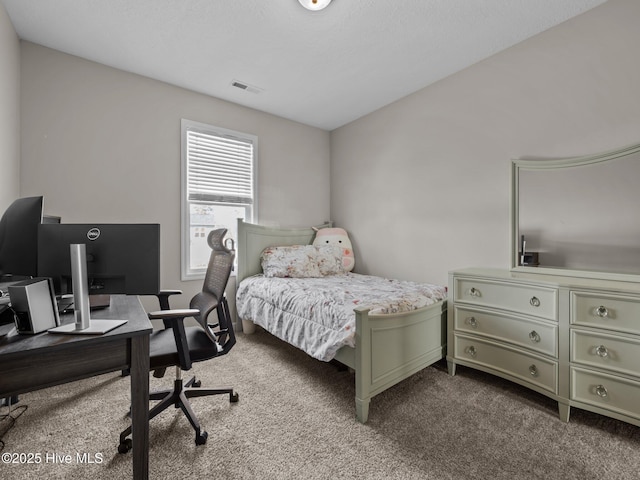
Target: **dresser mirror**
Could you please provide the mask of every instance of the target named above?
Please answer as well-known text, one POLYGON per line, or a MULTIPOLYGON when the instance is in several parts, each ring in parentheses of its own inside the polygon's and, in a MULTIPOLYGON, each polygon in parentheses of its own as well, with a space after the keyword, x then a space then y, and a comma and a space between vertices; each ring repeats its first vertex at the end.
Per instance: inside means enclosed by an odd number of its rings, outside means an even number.
POLYGON ((523 158, 512 161, 511 216, 511 267, 512 271, 640 281, 640 144, 609 152, 580 157, 557 159, 523 158))

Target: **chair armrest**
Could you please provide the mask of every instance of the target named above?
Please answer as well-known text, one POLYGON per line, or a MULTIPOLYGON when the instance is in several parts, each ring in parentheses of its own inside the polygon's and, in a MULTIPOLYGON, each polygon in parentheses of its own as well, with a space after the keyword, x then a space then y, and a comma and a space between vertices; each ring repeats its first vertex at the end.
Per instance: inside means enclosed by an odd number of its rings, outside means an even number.
POLYGON ((158 299, 160 306, 162 310, 170 310, 169 301, 169 297, 173 295, 177 295, 182 294, 182 290, 168 289, 163 289, 156 295, 158 299))
POLYGON ((199 315, 199 310, 195 309, 175 309, 171 310, 162 310, 148 313, 148 318, 152 320, 158 319, 167 320, 177 319, 181 320, 187 317, 191 317, 199 315))
MULTIPOLYGON (((169 296, 182 294, 182 290, 170 289, 163 289, 156 295, 158 299, 160 308, 162 310, 169 310, 171 309, 169 300, 169 296)), ((171 328, 170 324, 165 320, 163 320, 164 328, 171 328)))
POLYGON ((184 319, 199 314, 199 310, 193 309, 178 309, 174 310, 164 310, 148 313, 148 318, 152 320, 157 319, 162 319, 166 328, 171 328, 173 332, 180 368, 185 371, 191 369, 192 363, 188 346, 184 324, 184 319))
POLYGON ((156 295, 168 295, 168 296, 176 294, 180 294, 184 293, 180 290, 178 289, 163 289, 156 295))

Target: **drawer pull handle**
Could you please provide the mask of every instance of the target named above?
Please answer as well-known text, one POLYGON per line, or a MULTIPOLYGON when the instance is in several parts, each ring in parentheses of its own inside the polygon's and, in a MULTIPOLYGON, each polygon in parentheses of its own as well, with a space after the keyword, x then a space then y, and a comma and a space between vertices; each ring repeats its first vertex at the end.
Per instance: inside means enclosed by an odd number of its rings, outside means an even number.
POLYGON ((606 388, 602 385, 597 385, 595 389, 595 393, 602 398, 607 398, 608 396, 608 392, 606 388))
POLYGON ((465 349, 465 352, 472 357, 475 357, 477 353, 476 349, 474 346, 470 346, 465 349))
POLYGON ((539 343, 541 339, 540 335, 534 330, 535 331, 531 331, 529 335, 530 340, 535 343, 539 343))
POLYGON ((535 307, 539 307, 541 302, 540 301, 537 297, 533 296, 530 300, 530 302, 531 306, 535 307))
POLYGON ((607 317, 609 313, 607 308, 606 307, 601 305, 602 306, 597 307, 596 311, 596 315, 602 318, 603 318, 607 317))
POLYGON ((481 295, 479 290, 473 287, 469 290, 469 295, 473 297, 480 297, 480 295, 481 295))
POLYGON ((595 353, 602 358, 607 358, 609 355, 608 349, 603 345, 598 345, 600 346, 595 347, 595 353))
POLYGON ((536 377, 538 376, 538 370, 536 366, 535 365, 531 365, 530 367, 529 365, 529 372, 531 376, 536 377))
POLYGON ((467 323, 474 329, 478 327, 478 323, 475 317, 470 317, 466 319, 467 323))

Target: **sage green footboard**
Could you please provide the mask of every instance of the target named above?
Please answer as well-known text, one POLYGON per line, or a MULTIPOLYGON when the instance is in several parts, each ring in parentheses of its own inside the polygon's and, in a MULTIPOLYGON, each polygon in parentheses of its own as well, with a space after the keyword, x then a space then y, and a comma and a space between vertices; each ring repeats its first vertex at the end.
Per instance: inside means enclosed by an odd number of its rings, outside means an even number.
POLYGON ((433 305, 410 312, 393 315, 370 315, 367 308, 356 309, 356 348, 344 347, 335 355, 337 360, 355 370, 356 392, 355 402, 357 419, 364 424, 367 420, 371 398, 392 386, 444 357, 446 353, 446 301, 441 301, 433 305))

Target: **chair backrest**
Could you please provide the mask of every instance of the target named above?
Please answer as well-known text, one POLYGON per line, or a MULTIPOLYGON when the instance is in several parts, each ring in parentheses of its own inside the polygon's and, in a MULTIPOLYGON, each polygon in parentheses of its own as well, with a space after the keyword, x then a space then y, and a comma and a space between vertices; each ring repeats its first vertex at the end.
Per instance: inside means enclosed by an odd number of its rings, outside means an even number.
POLYGON ((233 267, 235 256, 235 251, 229 249, 222 243, 227 231, 226 227, 214 230, 209 233, 207 241, 212 250, 209 261, 203 284, 202 291, 194 297, 191 301, 190 307, 200 310, 200 316, 196 319, 206 328, 208 314, 223 301, 225 289, 233 267))
POLYGON ((231 271, 232 271, 235 257, 235 252, 229 249, 224 245, 223 240, 228 229, 222 228, 210 232, 207 239, 208 244, 212 250, 203 285, 202 291, 213 294, 218 300, 222 299, 231 271))

